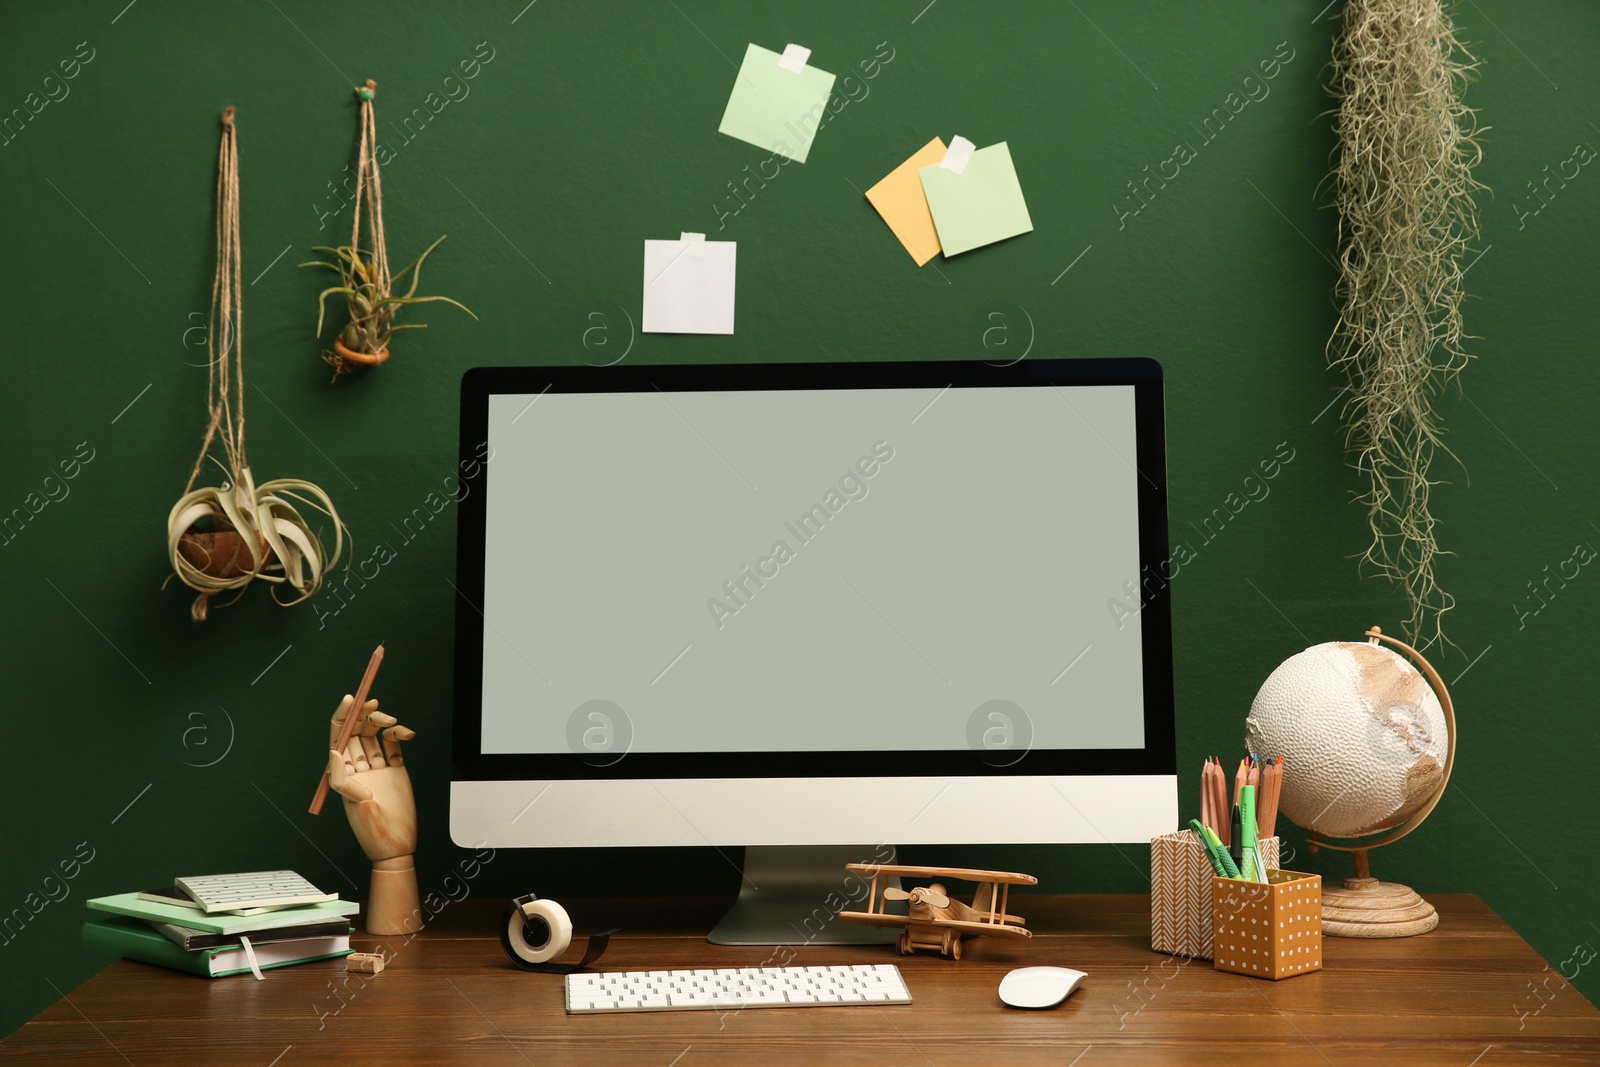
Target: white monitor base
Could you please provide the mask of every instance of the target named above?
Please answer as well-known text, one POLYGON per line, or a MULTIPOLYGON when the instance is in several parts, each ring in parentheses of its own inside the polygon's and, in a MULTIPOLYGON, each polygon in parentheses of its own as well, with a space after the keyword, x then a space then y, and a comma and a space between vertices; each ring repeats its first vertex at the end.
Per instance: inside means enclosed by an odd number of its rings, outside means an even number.
MULTIPOLYGON (((898 938, 898 930, 864 926, 838 919, 838 911, 864 909, 871 880, 844 870, 847 863, 894 863, 893 846, 872 846, 747 846, 738 901, 708 935, 709 942, 720 945, 889 944, 898 938)), ((898 878, 886 882, 898 887, 898 878)))

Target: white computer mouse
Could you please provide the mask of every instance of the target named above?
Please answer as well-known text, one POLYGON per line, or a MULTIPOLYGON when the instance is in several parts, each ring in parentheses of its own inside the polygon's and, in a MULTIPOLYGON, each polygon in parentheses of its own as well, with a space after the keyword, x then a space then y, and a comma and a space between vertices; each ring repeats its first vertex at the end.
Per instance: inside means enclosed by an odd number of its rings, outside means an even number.
POLYGON ((1055 1007, 1066 999, 1086 976, 1084 972, 1067 968, 1050 966, 1031 966, 1011 970, 1001 981, 998 992, 1001 1002, 1014 1008, 1043 1009, 1055 1007))

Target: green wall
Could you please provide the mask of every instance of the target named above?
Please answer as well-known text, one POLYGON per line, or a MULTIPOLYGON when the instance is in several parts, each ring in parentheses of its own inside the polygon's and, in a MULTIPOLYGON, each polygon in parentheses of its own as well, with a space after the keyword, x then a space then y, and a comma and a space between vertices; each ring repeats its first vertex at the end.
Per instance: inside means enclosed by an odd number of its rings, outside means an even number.
MULTIPOLYGON (((365 892, 365 864, 339 814, 306 816, 328 714, 380 638, 390 648, 378 695, 419 733, 409 760, 422 815, 422 888, 437 888, 463 854, 446 835, 454 515, 447 510, 410 542, 391 528, 452 473, 458 377, 482 364, 725 361, 1153 355, 1166 365, 1173 530, 1206 516, 1284 441, 1295 453, 1264 499, 1240 512, 1173 584, 1180 752, 1186 810, 1202 755, 1238 753, 1248 701, 1272 666, 1308 644, 1398 626, 1403 606, 1381 581, 1357 575, 1363 530, 1322 351, 1331 323, 1333 218, 1318 191, 1332 143, 1321 84, 1336 14, 1309 2, 778 3, 728 0, 419 4, 103 3, 8 4, 0 16, 0 114, 58 95, 0 145, 1 512, 64 490, 0 547, 6 828, 0 914, 66 890, 0 947, 0 1033, 11 1030, 104 964, 77 944, 83 897, 150 886, 182 873, 288 866, 345 893, 365 892), (217 117, 227 103, 240 108, 249 437, 257 477, 307 477, 330 491, 366 554, 386 540, 398 555, 335 616, 336 602, 279 610, 259 588, 197 628, 162 554, 163 521, 193 462, 204 418, 203 317, 209 298, 217 117), (424 281, 479 313, 434 310, 381 371, 331 387, 311 336, 318 276, 294 266, 349 225, 330 189, 354 154, 352 82, 378 79, 389 233, 401 262, 447 232, 424 281), (918 271, 858 194, 930 137, 1009 140, 1036 228, 1031 235, 918 271), (734 214, 728 186, 765 155, 714 131, 748 41, 809 44, 815 64, 843 75, 887 55, 821 134, 806 165, 788 165, 734 214), (736 336, 637 336, 642 239, 697 229, 741 243, 736 336), (1193 128, 1266 60, 1292 55, 1259 99, 1204 145, 1193 128), (1118 219, 1126 184, 1169 157, 1180 140, 1199 151, 1139 214, 1118 219), (44 481, 80 449, 91 457, 68 483, 44 481), (89 849, 68 884, 44 880, 89 849), (81 50, 73 80, 43 81, 81 50)), ((1600 226, 1600 177, 1584 169, 1533 216, 1527 184, 1599 137, 1600 8, 1583 0, 1477 0, 1458 15, 1484 66, 1470 97, 1485 124, 1482 257, 1468 275, 1474 362, 1440 408, 1467 473, 1440 463, 1441 579, 1460 601, 1449 630, 1464 651, 1440 656, 1459 708, 1462 744, 1452 789, 1424 829, 1376 858, 1379 874, 1429 890, 1477 892, 1556 964, 1600 935, 1591 922, 1600 838, 1585 800, 1598 745, 1587 698, 1599 580, 1585 569, 1535 615, 1520 617, 1528 585, 1600 535, 1592 508, 1593 287, 1600 226)), ((734 871, 710 849, 672 852, 503 853, 471 884, 474 894, 583 893, 617 876, 650 893, 732 892, 734 871)), ((1127 847, 919 850, 917 856, 1035 871, 1048 891, 1145 889, 1146 849, 1127 847)), ((1342 875, 1342 856, 1304 856, 1296 864, 1342 875)))

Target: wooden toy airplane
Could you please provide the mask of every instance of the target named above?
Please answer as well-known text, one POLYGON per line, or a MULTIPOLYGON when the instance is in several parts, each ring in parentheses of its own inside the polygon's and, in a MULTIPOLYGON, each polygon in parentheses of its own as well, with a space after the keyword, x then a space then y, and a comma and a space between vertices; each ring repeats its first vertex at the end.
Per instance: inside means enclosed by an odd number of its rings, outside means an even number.
POLYGON ((1023 928, 1024 919, 1006 912, 1010 884, 1037 885, 1037 878, 1024 874, 973 869, 867 864, 846 864, 849 872, 873 876, 866 911, 840 911, 839 918, 876 927, 903 927, 898 946, 902 955, 929 948, 955 960, 961 957, 961 939, 965 936, 993 936, 1031 938, 1031 932, 1023 928), (951 899, 942 882, 907 890, 884 886, 881 879, 901 876, 916 878, 952 878, 979 883, 971 907, 951 899), (892 914, 885 911, 887 900, 908 900, 909 915, 892 914))

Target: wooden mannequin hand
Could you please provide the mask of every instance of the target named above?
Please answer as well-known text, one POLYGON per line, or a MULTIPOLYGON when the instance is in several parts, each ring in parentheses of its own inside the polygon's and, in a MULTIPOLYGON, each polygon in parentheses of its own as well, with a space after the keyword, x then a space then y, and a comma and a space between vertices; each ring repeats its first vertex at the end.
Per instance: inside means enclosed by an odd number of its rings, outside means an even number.
POLYGON ((343 753, 333 749, 355 698, 346 694, 330 720, 329 787, 343 797, 347 819, 367 857, 376 863, 414 855, 417 841, 417 823, 411 783, 400 752, 400 742, 414 739, 414 731, 397 723, 395 718, 377 710, 378 700, 368 700, 358 713, 358 725, 343 753))

